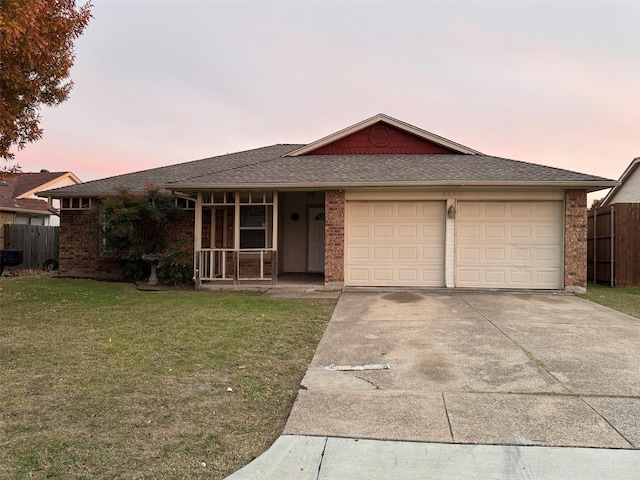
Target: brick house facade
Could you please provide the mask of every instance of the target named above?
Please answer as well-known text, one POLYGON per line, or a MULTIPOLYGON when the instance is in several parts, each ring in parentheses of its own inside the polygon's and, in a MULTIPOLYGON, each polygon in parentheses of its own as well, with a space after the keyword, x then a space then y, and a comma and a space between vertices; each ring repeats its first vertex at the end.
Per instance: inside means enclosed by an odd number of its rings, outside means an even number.
MULTIPOLYGON (((616 181, 565 170, 489 156, 390 117, 381 114, 306 145, 276 145, 183 164, 158 168, 66 188, 49 194, 55 198, 103 196, 125 184, 133 193, 151 182, 190 203, 173 238, 186 238, 193 244, 194 274, 197 284, 240 283, 247 281, 277 281, 278 274, 322 271, 327 285, 555 289, 582 291, 586 286, 586 193, 615 185, 616 181)), ((93 215, 62 209, 60 270, 65 273, 114 274, 113 265, 100 254, 100 234, 93 215)), ((83 205, 83 200, 69 200, 68 205, 83 205)))

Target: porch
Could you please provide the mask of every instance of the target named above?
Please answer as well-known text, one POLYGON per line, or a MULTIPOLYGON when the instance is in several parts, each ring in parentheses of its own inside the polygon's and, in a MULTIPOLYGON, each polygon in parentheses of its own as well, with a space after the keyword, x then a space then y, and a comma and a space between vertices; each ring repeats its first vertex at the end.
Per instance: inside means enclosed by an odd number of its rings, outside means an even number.
POLYGON ((194 259, 194 277, 198 286, 251 285, 275 285, 282 281, 286 282, 296 275, 313 273, 313 283, 324 284, 324 193, 320 191, 297 191, 285 192, 261 190, 232 191, 198 191, 195 210, 194 259))

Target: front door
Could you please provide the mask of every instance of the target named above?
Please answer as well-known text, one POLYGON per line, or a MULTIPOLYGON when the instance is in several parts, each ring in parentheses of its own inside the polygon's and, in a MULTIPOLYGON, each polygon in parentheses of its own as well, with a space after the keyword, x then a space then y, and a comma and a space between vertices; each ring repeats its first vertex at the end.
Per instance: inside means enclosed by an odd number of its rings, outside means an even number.
POLYGON ((313 207, 309 209, 308 244, 308 272, 324 272, 324 238, 325 216, 325 210, 321 207, 313 207))

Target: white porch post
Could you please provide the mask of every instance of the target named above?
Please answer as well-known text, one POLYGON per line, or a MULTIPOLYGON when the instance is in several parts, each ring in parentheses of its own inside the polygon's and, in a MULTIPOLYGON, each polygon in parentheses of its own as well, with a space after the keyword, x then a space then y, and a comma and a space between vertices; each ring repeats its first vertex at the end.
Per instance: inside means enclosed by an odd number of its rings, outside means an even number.
POLYGON ((234 207, 234 239, 233 237, 234 243, 234 250, 240 250, 240 192, 236 191, 234 194, 235 198, 234 207))
POLYGON ((202 244, 202 211, 203 195, 200 190, 197 194, 195 209, 194 228, 194 276, 197 286, 200 281, 200 273, 202 258, 201 254, 202 244))
POLYGON ((235 266, 234 271, 234 283, 239 284, 240 252, 240 191, 235 191, 234 196, 235 196, 234 207, 234 262, 235 266))
POLYGON ((273 200, 272 223, 272 263, 271 267, 272 283, 275 284, 277 283, 278 268, 278 192, 273 190, 273 200))
POLYGON ((278 192, 273 190, 273 197, 272 230, 272 248, 277 250, 278 240, 278 192))

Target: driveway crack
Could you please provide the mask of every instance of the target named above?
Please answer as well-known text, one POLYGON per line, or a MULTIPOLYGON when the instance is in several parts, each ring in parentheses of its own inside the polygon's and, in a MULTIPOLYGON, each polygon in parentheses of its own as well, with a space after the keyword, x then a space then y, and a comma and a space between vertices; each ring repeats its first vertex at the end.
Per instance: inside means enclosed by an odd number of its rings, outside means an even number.
POLYGON ((316 480, 319 480, 324 457, 326 450, 328 442, 329 437, 326 437, 325 440, 318 467, 317 473, 316 480))
POLYGON ((452 441, 453 442, 455 442, 454 435, 452 429, 452 427, 446 403, 446 400, 443 391, 442 395, 442 399, 445 413, 452 441))
POLYGON ((359 376, 355 375, 355 378, 357 378, 366 382, 370 384, 376 389, 380 389, 382 388, 372 381, 366 378, 359 376))

